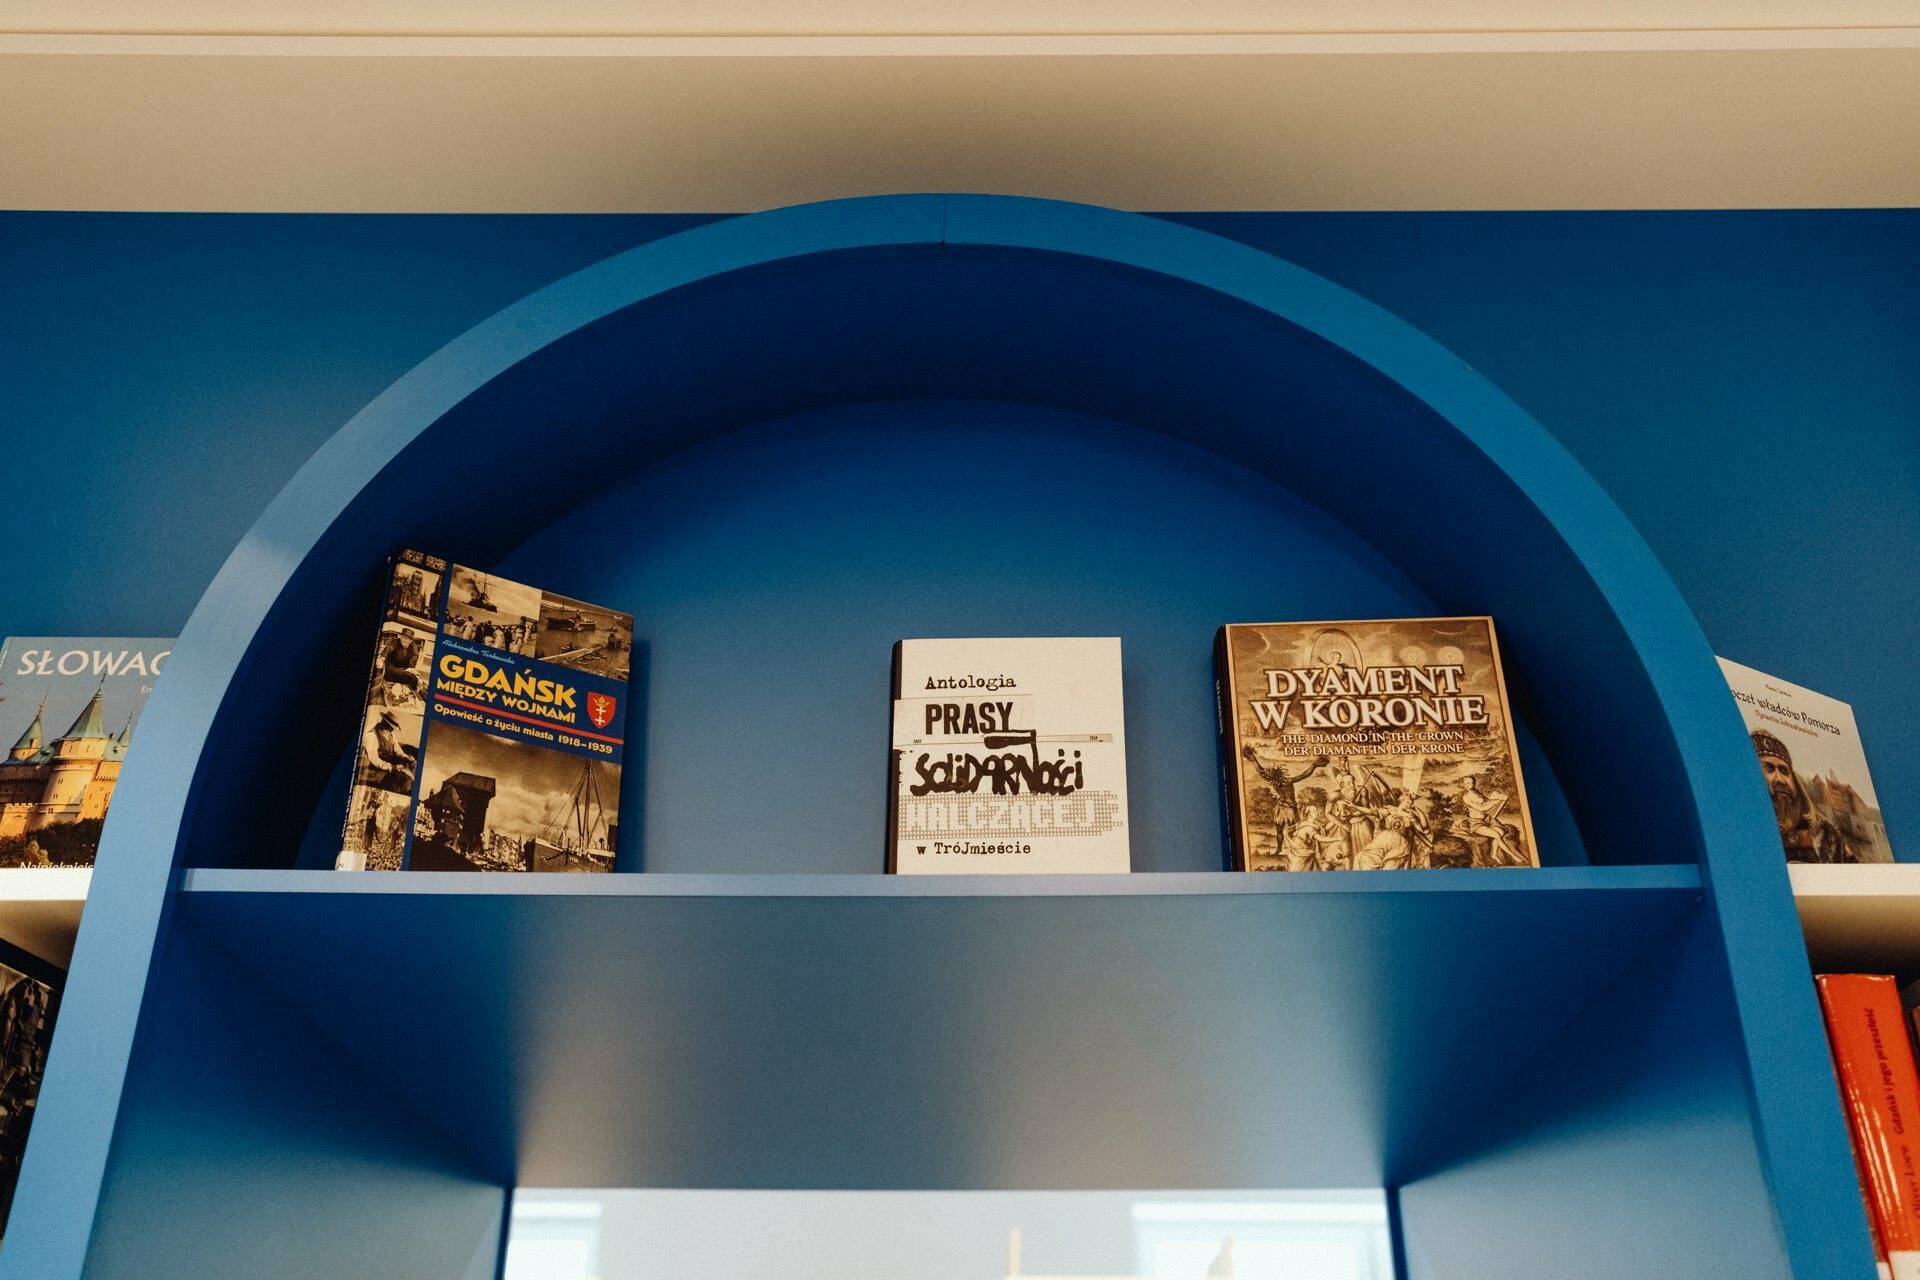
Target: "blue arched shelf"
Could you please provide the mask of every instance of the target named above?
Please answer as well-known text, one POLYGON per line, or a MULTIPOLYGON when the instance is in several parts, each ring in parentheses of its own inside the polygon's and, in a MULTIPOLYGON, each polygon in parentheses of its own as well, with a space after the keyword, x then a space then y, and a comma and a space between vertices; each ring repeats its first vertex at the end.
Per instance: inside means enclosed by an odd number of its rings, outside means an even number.
POLYGON ((1392 1187, 1411 1276, 1596 1275, 1726 1275, 1852 1276, 1866 1237, 1785 876, 1745 741, 1698 627, 1660 566, 1609 499, 1535 421, 1461 360, 1363 299, 1269 255, 1143 216, 1012 197, 914 196, 832 202, 725 220, 606 260, 503 310, 411 371, 356 416, 304 467, 237 548, 191 619, 151 705, 107 833, 2 1272, 8 1277, 310 1274, 490 1276, 506 1187, 516 1178, 707 1185, 1070 1185, 1110 1176, 1168 1185, 1370 1177, 1392 1187), (333 821, 326 779, 350 733, 378 564, 398 544, 493 564, 633 477, 728 433, 856 406, 966 401, 1129 424, 1247 468, 1304 498, 1380 555, 1436 608, 1498 617, 1518 706, 1578 827, 1562 867, 1509 875, 1235 877, 1211 874, 932 885, 850 876, 351 877, 293 870, 308 825, 333 821), (1202 1085, 1138 1094, 1180 1067, 1143 1042, 1123 1049, 1077 1120, 1133 1114, 1080 1145, 1045 1126, 1053 1095, 1014 1078, 957 1104, 881 1083, 850 1103, 834 1043, 871 1035, 877 1065, 975 1053, 1003 1027, 1033 1039, 1104 1035, 1074 991, 1034 980, 1068 952, 1137 1020, 1184 1018, 1202 1085), (541 966, 597 963, 618 979, 592 996, 538 999, 541 966), (780 1097, 750 1082, 715 1083, 727 1059, 809 1061, 780 1097), (1220 977, 1236 957, 1304 975, 1298 992, 1220 977), (575 1069, 602 1073, 604 1125, 555 1082, 575 1069), (1227 1064, 1265 1055, 1299 1090, 1266 1095, 1227 1064), (772 993, 738 998, 683 973, 706 962, 772 993), (941 958, 972 957, 971 989, 941 991, 941 958), (788 1132, 804 1161, 740 1132, 788 1132))

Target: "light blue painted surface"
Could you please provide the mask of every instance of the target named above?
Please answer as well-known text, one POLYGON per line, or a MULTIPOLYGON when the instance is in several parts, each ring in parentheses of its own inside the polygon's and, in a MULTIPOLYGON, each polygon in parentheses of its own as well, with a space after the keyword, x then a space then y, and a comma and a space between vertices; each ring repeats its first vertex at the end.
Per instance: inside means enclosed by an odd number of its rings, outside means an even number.
POLYGON ((1412 1151, 1444 1147, 1461 1112, 1498 1106, 1507 1077, 1654 943, 1701 911, 1692 867, 1576 867, 1488 874, 1246 876, 990 877, 967 893, 933 878, 763 875, 716 876, 361 876, 351 892, 331 891, 322 872, 194 871, 179 913, 249 965, 300 1013, 361 1052, 378 1078, 474 1151, 480 1168, 508 1168, 531 1186, 1049 1189, 1382 1186, 1412 1151), (406 999, 370 1000, 338 973, 377 973, 406 999))
MULTIPOLYGON (((397 1082, 376 1071, 354 1035, 333 1039, 255 980, 232 955, 186 928, 178 928, 157 960, 147 1008, 148 1028, 135 1052, 103 1211, 88 1252, 86 1274, 98 1280, 494 1280, 506 1191, 476 1170, 459 1141, 426 1125, 398 1099, 397 1082)), ((349 959, 327 973, 309 972, 345 998, 366 999, 367 975, 349 959)), ((10 1255, 7 1265, 16 1275, 43 1275, 10 1255)))
MULTIPOLYGON (((1788 1276, 1788 1263, 1766 1201, 1744 1084, 1740 1036, 1728 998, 1724 962, 1711 923, 1695 920, 1649 950, 1631 972, 1587 1006, 1538 1054, 1515 1067, 1498 1092, 1498 1104, 1463 1107, 1448 1158, 1401 1189, 1400 1204, 1408 1227, 1406 1280, 1611 1280, 1621 1277, 1697 1280, 1788 1276)), ((1872 1275, 1871 1259, 1864 1260, 1845 1274, 1872 1275)))
POLYGON ((1797 1275, 1838 1278, 1858 1263, 1863 1235, 1836 1105, 1806 1095, 1825 1067, 1781 868, 1752 854, 1772 840, 1742 736, 1694 623, 1654 559, 1591 480, 1527 416, 1455 358, 1352 295, 1249 249, 1126 215, 1018 201, 926 197, 852 202, 736 219, 613 260, 537 294, 454 343, 379 397, 310 462, 233 555, 189 625, 134 750, 160 762, 129 771, 101 860, 115 882, 89 909, 68 1001, 86 1030, 58 1042, 43 1117, 59 1155, 29 1154, 28 1189, 45 1213, 0 1266, 46 1265, 45 1275, 75 1275, 108 1158, 108 1139, 174 866, 222 859, 247 830, 273 824, 241 803, 261 795, 258 770, 307 708, 287 669, 339 688, 355 601, 339 594, 396 541, 436 537, 503 552, 582 496, 558 485, 501 505, 476 505, 474 494, 499 467, 453 460, 420 433, 505 445, 571 429, 583 488, 721 429, 844 400, 976 394, 1132 418, 1282 477, 1369 538, 1439 602, 1489 601, 1515 654, 1517 696, 1556 764, 1597 858, 1632 862, 1638 848, 1694 847, 1732 954, 1731 991, 1754 1092, 1756 1133, 1797 1275), (1639 755, 1642 794, 1608 798, 1600 768, 1575 752, 1583 736, 1639 755), (1473 496, 1443 543, 1414 515, 1417 480, 1473 496))

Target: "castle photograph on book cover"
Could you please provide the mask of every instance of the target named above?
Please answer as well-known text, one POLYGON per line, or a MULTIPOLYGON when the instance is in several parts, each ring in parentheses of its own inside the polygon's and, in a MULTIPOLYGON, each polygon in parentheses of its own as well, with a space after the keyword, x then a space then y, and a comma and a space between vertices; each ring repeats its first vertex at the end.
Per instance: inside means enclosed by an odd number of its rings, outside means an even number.
POLYGON ((1862 741, 1850 704, 1720 657, 1718 661, 1747 727, 1775 813, 1783 850, 1789 862, 1859 863, 1895 860, 1869 771, 1862 741))
POLYGON ((91 866, 95 860, 102 826, 141 711, 172 650, 173 640, 157 638, 11 637, 0 643, 0 799, 0 866, 91 866))
POLYGON ((345 870, 611 872, 616 852, 632 617, 408 550, 394 558, 366 699, 338 868, 345 870))
POLYGON ((1359 870, 1539 866, 1492 621, 1485 617, 1230 625, 1220 629, 1215 654, 1222 768, 1232 867, 1252 871, 1359 870))

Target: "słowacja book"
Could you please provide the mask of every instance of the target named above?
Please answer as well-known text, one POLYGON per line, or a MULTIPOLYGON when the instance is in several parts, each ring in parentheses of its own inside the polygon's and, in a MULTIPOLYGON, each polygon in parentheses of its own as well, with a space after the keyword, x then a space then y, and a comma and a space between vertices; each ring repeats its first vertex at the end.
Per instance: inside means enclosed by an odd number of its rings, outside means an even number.
POLYGON ((1787 861, 1837 863, 1892 862, 1893 855, 1851 705, 1722 658, 1717 659, 1747 726, 1773 806, 1787 861))
POLYGON ((1116 638, 903 639, 894 650, 892 765, 889 811, 888 871, 904 874, 1082 873, 1130 871, 1120 641, 1116 638))
POLYGON ((7 751, 0 759, 0 866, 90 866, 95 860, 102 826, 131 741, 135 723, 172 649, 171 638, 12 637, 0 644, 0 747, 7 751))
POLYGON ((632 630, 632 617, 408 550, 394 558, 364 710, 338 869, 581 872, 610 872, 616 851, 632 630))
POLYGON ((1219 630, 1215 648, 1216 691, 1230 868, 1251 871, 1351 870, 1539 866, 1492 620, 1485 617, 1298 623, 1230 624, 1219 630))
POLYGON ((1858 1159, 1866 1179, 1870 1209, 1894 1280, 1920 1280, 1920 1101, 1920 1080, 1895 979, 1887 975, 1820 975, 1816 980, 1842 1095, 1858 1159))

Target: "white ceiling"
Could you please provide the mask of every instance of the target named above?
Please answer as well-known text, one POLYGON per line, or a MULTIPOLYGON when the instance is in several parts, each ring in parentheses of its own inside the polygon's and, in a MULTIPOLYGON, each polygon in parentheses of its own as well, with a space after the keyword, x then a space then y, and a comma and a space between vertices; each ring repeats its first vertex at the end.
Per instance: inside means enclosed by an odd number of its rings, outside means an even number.
POLYGON ((0 0, 0 207, 36 209, 503 211, 732 211, 852 194, 910 190, 999 190, 1146 209, 1402 209, 1920 206, 1920 0, 1290 0, 1109 0, 730 0, 548 0, 137 3, 132 0, 0 0))

